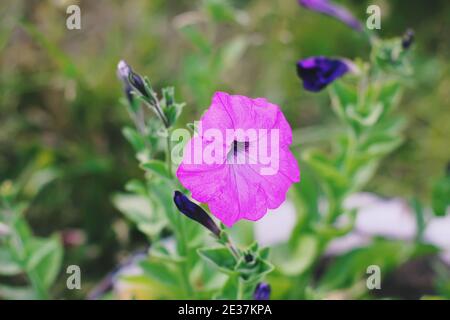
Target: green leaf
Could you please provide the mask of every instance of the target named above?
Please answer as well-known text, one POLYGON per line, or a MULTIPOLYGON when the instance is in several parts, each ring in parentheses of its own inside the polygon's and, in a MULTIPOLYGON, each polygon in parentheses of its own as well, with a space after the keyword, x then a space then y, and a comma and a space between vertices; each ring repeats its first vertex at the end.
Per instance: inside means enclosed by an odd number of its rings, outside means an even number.
POLYGON ((432 194, 432 205, 433 213, 437 216, 445 216, 447 212, 447 209, 450 205, 450 175, 442 178, 436 181, 433 187, 432 194))
POLYGON ((128 181, 125 186, 125 190, 131 193, 135 193, 141 195, 146 195, 147 193, 147 188, 144 182, 136 179, 135 179, 128 181))
POLYGON ((32 238, 31 230, 25 220, 21 215, 15 215, 11 224, 11 229, 16 230, 12 234, 10 240, 10 244, 12 248, 11 252, 14 252, 17 260, 22 264, 26 263, 25 259, 27 258, 27 249, 24 244, 27 244, 32 238))
POLYGON ((139 264, 143 271, 145 275, 149 277, 155 281, 168 286, 175 287, 175 288, 179 287, 179 280, 180 274, 177 269, 170 263, 166 263, 161 261, 153 260, 142 260, 139 264))
POLYGON ((228 279, 222 289, 221 293, 215 297, 216 299, 233 300, 237 299, 237 295, 239 288, 239 278, 237 274, 233 274, 235 275, 230 275, 228 279))
POLYGON ((384 104, 385 108, 385 113, 389 113, 393 106, 397 104, 400 99, 401 93, 401 85, 396 81, 390 81, 383 84, 380 91, 380 92, 378 96, 378 100, 382 102, 384 104))
POLYGON ((228 248, 224 247, 219 247, 215 248, 205 248, 197 250, 201 257, 207 261, 211 262, 218 268, 222 271, 229 274, 234 274, 237 261, 231 253, 228 248))
POLYGON ((117 209, 123 213, 127 218, 137 225, 138 229, 149 237, 153 237, 160 234, 162 230, 167 224, 167 220, 156 209, 152 207, 148 198, 142 195, 126 194, 118 194, 113 197, 113 202, 117 209))
POLYGON ((210 44, 208 40, 199 30, 196 25, 188 25, 181 28, 182 33, 190 42, 204 53, 206 54, 210 54, 212 50, 211 44, 210 44))
POLYGON ((29 198, 33 198, 47 185, 53 181, 58 177, 59 173, 57 169, 51 167, 47 167, 42 169, 36 170, 28 179, 23 187, 23 192, 26 193, 29 198))
POLYGON ((185 236, 188 242, 188 246, 192 248, 197 248, 201 246, 203 246, 204 240, 204 238, 207 233, 205 233, 205 229, 198 223, 190 219, 187 219, 183 216, 179 216, 181 217, 181 221, 180 222, 181 226, 184 230, 185 236))
POLYGON ((178 118, 181 113, 183 107, 184 107, 185 103, 176 103, 175 100, 175 94, 174 87, 167 87, 162 89, 162 92, 163 98, 161 101, 161 105, 163 109, 163 112, 168 122, 169 126, 171 126, 176 122, 178 118))
POLYGON ((275 264, 283 274, 290 276, 295 276, 301 274, 310 267, 315 260, 317 256, 319 248, 319 242, 316 236, 311 234, 304 234, 298 238, 293 245, 283 245, 272 250, 273 254, 273 260, 275 264))
POLYGON ((241 278, 247 281, 252 281, 252 280, 256 281, 263 278, 267 274, 273 271, 274 267, 271 263, 259 257, 255 257, 255 261, 249 263, 245 261, 245 258, 240 259, 238 263, 234 269, 239 273, 241 278))
MULTIPOLYGON (((146 300, 152 299, 153 300, 162 299, 160 300, 175 299, 180 296, 181 292, 177 287, 167 285, 158 280, 155 280, 154 275, 150 276, 147 274, 140 274, 138 275, 122 275, 120 278, 120 283, 126 285, 126 287, 130 289, 132 296, 131 298, 135 298, 141 300, 145 299, 146 300)), ((124 290, 127 292, 129 290, 124 290)))
POLYGON ((168 107, 163 111, 168 121, 169 125, 170 126, 171 126, 176 123, 177 120, 181 113, 183 108, 186 105, 183 103, 177 103, 168 107))
POLYGON ((312 226, 312 229, 316 232, 318 236, 324 239, 331 240, 335 238, 341 237, 349 233, 354 227, 357 211, 356 209, 354 209, 345 212, 341 215, 345 218, 348 218, 349 221, 344 226, 336 227, 334 225, 324 224, 319 223, 312 226))
POLYGON ((15 261, 13 257, 10 253, 6 248, 0 248, 0 275, 9 276, 20 274, 22 271, 20 264, 15 261))
POLYGON ((190 267, 189 278, 193 285, 193 289, 200 294, 196 296, 200 299, 210 299, 214 296, 221 291, 226 282, 229 277, 227 274, 220 272, 202 259, 201 260, 195 251, 196 260, 192 267, 190 267))
POLYGON ((260 259, 265 260, 267 260, 269 257, 270 252, 270 248, 269 247, 265 247, 265 248, 260 249, 258 254, 259 254, 260 259))
POLYGON ((238 36, 233 39, 226 44, 221 51, 224 71, 236 65, 244 53, 247 47, 249 42, 246 38, 242 36, 238 36))
POLYGON ((407 58, 408 54, 408 50, 402 49, 402 43, 401 38, 397 38, 389 39, 381 41, 376 42, 372 48, 371 59, 377 68, 384 70, 406 76, 411 74, 411 67, 409 62, 407 58))
POLYGON ((354 87, 349 86, 342 82, 336 81, 338 82, 333 82, 333 83, 330 87, 332 94, 337 100, 338 103, 345 107, 349 105, 356 105, 358 100, 357 93, 354 87))
POLYGON ((302 169, 301 174, 301 183, 294 184, 294 188, 291 189, 292 197, 291 197, 295 206, 297 215, 297 220, 295 228, 291 235, 291 241, 295 241, 295 239, 303 233, 304 229, 308 228, 311 221, 316 221, 320 219, 319 209, 318 204, 319 202, 320 190, 316 180, 311 172, 311 169, 307 166, 299 165, 302 169))
POLYGON ((434 248, 427 245, 415 244, 408 244, 402 241, 394 241, 379 239, 369 246, 355 249, 337 258, 335 262, 329 266, 324 276, 321 278, 319 286, 322 291, 326 291, 350 287, 357 282, 366 278, 367 274, 367 267, 370 265, 378 265, 382 271, 382 276, 386 275, 392 270, 412 257, 430 254, 436 251, 434 248))
POLYGON ((228 2, 229 1, 217 0, 205 0, 204 2, 207 11, 212 18, 214 22, 218 23, 223 22, 230 22, 234 20, 234 14, 233 9, 228 2))
POLYGON ((304 204, 306 208, 307 213, 311 215, 318 215, 319 210, 318 209, 319 191, 319 187, 311 174, 309 168, 307 168, 302 170, 301 177, 301 182, 294 185, 295 189, 298 193, 299 196, 304 204))
POLYGON ((354 87, 350 87, 339 81, 335 81, 330 87, 330 91, 331 101, 335 111, 342 120, 347 120, 347 109, 352 106, 356 107, 358 103, 358 98, 356 90, 354 87))
POLYGON ((136 130, 129 127, 126 127, 122 129, 122 131, 123 135, 132 146, 136 152, 138 152, 142 151, 145 147, 145 141, 144 139, 136 130))
POLYGON ((63 249, 59 237, 55 236, 47 239, 41 238, 33 238, 27 245, 27 251, 31 253, 26 264, 26 272, 35 272, 45 288, 49 288, 56 278, 60 270, 63 256, 63 249))
POLYGON ((152 261, 159 261, 167 263, 179 263, 185 260, 186 259, 180 256, 175 253, 171 253, 167 247, 162 244, 164 243, 158 242, 157 242, 153 244, 152 245, 149 251, 149 256, 152 261))
POLYGON ((166 108, 172 106, 174 103, 175 105, 175 91, 174 87, 170 86, 172 87, 166 87, 162 89, 162 94, 163 98, 162 103, 163 108, 166 108))
POLYGON ((416 233, 416 241, 421 242, 423 241, 423 235, 426 227, 426 223, 425 219, 424 210, 423 206, 417 198, 413 198, 410 202, 411 206, 414 211, 416 220, 416 224, 417 228, 416 233))
POLYGON ((349 119, 353 120, 359 124, 363 126, 370 127, 374 125, 380 118, 384 111, 384 107, 382 103, 378 103, 370 107, 370 112, 366 114, 363 114, 359 112, 358 111, 354 106, 349 106, 346 110, 346 115, 349 119))
POLYGON ((348 184, 348 180, 342 173, 338 171, 335 165, 322 154, 317 151, 311 150, 307 150, 303 155, 303 159, 320 177, 331 184, 337 189, 342 189, 346 188, 348 184))
POLYGON ((361 151, 366 152, 371 156, 380 156, 385 155, 391 152, 401 145, 404 139, 400 136, 395 136, 391 134, 387 134, 382 132, 378 132, 369 136, 361 143, 360 148, 361 151))
POLYGON ((377 168, 378 168, 379 162, 374 159, 369 159, 362 164, 360 164, 356 169, 352 167, 352 175, 351 179, 352 181, 351 188, 348 189, 349 193, 356 192, 360 190, 368 183, 375 173, 377 168))
POLYGON ((155 174, 161 177, 169 179, 171 178, 171 174, 168 171, 167 167, 165 163, 159 160, 151 160, 141 164, 142 168, 155 174))
POLYGON ((176 230, 177 227, 180 223, 181 217, 181 213, 177 210, 175 205, 173 201, 173 196, 174 188, 167 179, 152 179, 148 182, 149 194, 153 201, 161 211, 169 222, 169 226, 171 226, 172 230, 176 230))

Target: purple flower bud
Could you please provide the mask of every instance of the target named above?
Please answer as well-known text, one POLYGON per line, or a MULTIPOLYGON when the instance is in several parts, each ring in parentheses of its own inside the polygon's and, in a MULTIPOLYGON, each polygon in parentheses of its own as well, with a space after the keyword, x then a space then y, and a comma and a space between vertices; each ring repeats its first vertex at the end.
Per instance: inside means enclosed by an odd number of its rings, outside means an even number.
POLYGON ((219 238, 221 231, 209 215, 199 206, 193 202, 188 199, 184 194, 179 191, 175 191, 174 196, 174 200, 175 204, 180 212, 191 219, 196 221, 201 224, 209 230, 219 238))
POLYGON ((270 299, 271 289, 270 285, 268 283, 262 282, 260 283, 258 283, 255 290, 253 296, 255 301, 256 300, 268 300, 270 299))
POLYGON ((303 85, 305 89, 314 92, 318 92, 336 79, 342 76, 349 71, 352 67, 348 61, 341 59, 331 59, 321 56, 310 57, 297 62, 297 74, 303 81, 303 85))
POLYGON ((132 92, 133 89, 128 79, 128 75, 129 75, 131 69, 127 63, 123 60, 120 60, 118 64, 117 71, 118 78, 122 81, 124 92, 130 104, 132 103, 133 96, 131 92, 132 92))
POLYGON ((132 69, 124 60, 120 60, 118 64, 118 77, 122 80, 127 96, 131 94, 132 87, 134 87, 140 94, 144 96, 149 97, 147 91, 146 91, 144 82, 141 76, 135 73, 132 69))
POLYGON ((329 2, 329 0, 299 0, 300 5, 306 8, 326 15, 331 16, 339 20, 347 25, 357 31, 362 31, 363 27, 359 20, 358 20, 345 8, 329 2))
POLYGON ((408 50, 411 45, 414 41, 415 32, 411 29, 407 29, 402 38, 402 45, 403 49, 408 50))
POLYGON ((123 60, 120 60, 117 67, 117 73, 119 78, 124 82, 128 82, 128 77, 131 70, 130 66, 123 60))

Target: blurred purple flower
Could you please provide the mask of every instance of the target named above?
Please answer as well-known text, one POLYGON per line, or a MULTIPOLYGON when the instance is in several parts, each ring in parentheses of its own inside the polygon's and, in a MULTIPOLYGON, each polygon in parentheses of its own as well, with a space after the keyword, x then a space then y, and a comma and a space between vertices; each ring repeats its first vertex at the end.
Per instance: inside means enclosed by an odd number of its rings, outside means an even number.
POLYGON ((270 299, 271 289, 270 285, 268 283, 262 282, 257 284, 253 297, 254 297, 254 300, 268 300, 270 299))
POLYGON ((402 38, 402 45, 403 49, 408 50, 411 45, 414 41, 414 37, 415 35, 414 30, 410 29, 407 29, 402 38))
POLYGON ((363 27, 360 21, 355 18, 347 9, 341 6, 332 3, 328 0, 299 0, 299 4, 304 7, 311 10, 316 11, 323 14, 334 17, 347 25, 357 31, 362 31, 363 27))
POLYGON ((341 59, 331 59, 321 56, 310 57, 297 62, 297 74, 303 81, 303 85, 306 90, 314 92, 317 92, 321 90, 336 79, 342 76, 346 73, 351 70, 352 67, 348 61, 341 59))

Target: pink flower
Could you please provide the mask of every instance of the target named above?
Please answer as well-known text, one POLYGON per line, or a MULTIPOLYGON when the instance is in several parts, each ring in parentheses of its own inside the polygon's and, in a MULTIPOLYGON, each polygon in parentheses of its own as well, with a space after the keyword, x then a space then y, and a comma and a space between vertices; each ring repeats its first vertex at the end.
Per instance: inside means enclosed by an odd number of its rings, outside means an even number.
POLYGON ((211 212, 229 228, 239 219, 257 220, 263 217, 269 209, 277 208, 285 201, 287 192, 292 183, 300 181, 300 174, 297 162, 289 148, 292 142, 292 131, 279 107, 263 98, 252 99, 243 96, 217 92, 213 97, 211 105, 201 118, 197 132, 184 148, 183 160, 177 171, 177 176, 183 186, 190 190, 194 199, 200 202, 207 203, 211 212))

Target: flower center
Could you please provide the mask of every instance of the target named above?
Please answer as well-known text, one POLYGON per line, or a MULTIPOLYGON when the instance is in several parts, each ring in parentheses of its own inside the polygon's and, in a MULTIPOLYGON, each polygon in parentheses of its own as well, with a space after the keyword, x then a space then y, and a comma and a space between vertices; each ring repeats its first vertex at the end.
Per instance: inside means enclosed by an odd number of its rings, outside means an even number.
POLYGON ((234 140, 230 150, 227 157, 229 160, 233 159, 235 160, 240 155, 244 155, 249 152, 250 142, 248 141, 238 141, 234 140))

